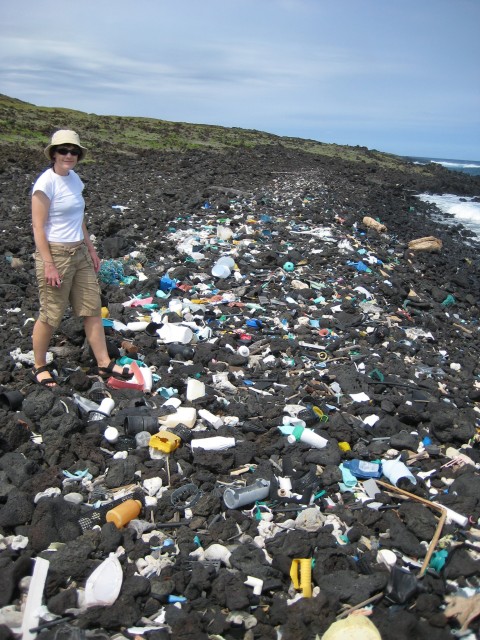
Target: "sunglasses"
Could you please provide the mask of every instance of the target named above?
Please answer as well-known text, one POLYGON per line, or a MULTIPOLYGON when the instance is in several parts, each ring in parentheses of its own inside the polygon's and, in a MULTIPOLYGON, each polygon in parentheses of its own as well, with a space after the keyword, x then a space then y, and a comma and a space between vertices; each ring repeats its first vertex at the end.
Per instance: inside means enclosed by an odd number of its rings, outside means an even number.
POLYGON ((59 147, 55 149, 55 152, 61 154, 59 155, 65 156, 70 153, 71 155, 75 156, 79 156, 81 152, 80 150, 75 148, 73 149, 68 148, 64 147, 59 147))

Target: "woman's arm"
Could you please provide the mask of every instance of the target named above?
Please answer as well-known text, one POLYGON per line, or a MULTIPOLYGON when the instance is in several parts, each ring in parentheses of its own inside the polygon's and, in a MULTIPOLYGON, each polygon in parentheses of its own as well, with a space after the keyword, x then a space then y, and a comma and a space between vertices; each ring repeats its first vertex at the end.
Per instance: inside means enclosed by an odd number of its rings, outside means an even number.
POLYGON ((36 191, 32 197, 32 222, 34 239, 37 250, 45 266, 45 276, 47 284, 58 287, 61 287, 61 277, 53 261, 45 231, 45 227, 48 217, 50 205, 50 199, 41 191, 36 191))

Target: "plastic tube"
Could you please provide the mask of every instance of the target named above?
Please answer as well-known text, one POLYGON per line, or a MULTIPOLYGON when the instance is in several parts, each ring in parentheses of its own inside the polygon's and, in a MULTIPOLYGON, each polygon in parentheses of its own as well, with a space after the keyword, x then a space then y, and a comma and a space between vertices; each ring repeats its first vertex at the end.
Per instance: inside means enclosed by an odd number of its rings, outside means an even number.
POLYGON ((312 595, 311 574, 311 559, 293 559, 291 567, 290 574, 295 589, 301 589, 303 597, 308 597, 309 599, 312 595))
POLYGON ((298 426, 293 430, 292 434, 288 436, 288 442, 292 444, 296 442, 301 442, 309 445, 315 448, 324 448, 328 444, 328 440, 317 434, 313 431, 309 429, 298 426))
POLYGON ((270 481, 263 479, 259 479, 254 483, 242 488, 227 488, 223 495, 224 502, 227 508, 231 509, 235 509, 240 507, 257 501, 262 500, 268 496, 270 491, 270 481))

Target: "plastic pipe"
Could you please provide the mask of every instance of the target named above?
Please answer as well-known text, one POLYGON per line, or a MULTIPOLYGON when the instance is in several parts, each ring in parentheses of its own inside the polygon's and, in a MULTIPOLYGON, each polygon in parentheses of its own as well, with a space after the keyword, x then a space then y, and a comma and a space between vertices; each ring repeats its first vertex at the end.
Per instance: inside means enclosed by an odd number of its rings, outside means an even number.
POLYGON ((328 440, 320 436, 310 429, 298 426, 294 428, 294 429, 291 435, 288 436, 288 442, 292 444, 296 442, 301 442, 307 444, 312 447, 321 449, 327 446, 328 440))
POLYGON ((301 589, 303 597, 308 597, 309 599, 312 595, 311 574, 311 559, 293 559, 291 567, 290 574, 295 589, 301 589))
POLYGON ((243 581, 245 585, 253 587, 253 593, 258 596, 260 596, 262 592, 263 588, 263 580, 259 578, 257 578, 253 576, 248 576, 246 581, 243 581))
POLYGON ((270 481, 263 479, 259 479, 254 483, 242 488, 227 488, 223 495, 224 502, 227 508, 231 509, 235 509, 240 507, 257 501, 262 500, 268 496, 270 491, 270 481))

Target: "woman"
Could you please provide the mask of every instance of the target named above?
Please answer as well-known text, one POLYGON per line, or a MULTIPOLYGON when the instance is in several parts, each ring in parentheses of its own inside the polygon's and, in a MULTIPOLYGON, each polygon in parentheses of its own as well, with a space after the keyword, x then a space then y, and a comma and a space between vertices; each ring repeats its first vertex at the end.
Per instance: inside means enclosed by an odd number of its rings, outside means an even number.
POLYGON ((85 333, 97 363, 96 373, 104 378, 112 377, 131 378, 127 368, 120 368, 109 356, 101 316, 101 297, 96 275, 100 267, 100 260, 89 236, 84 218, 85 205, 82 193, 84 185, 74 169, 79 161, 84 158, 87 150, 81 144, 78 134, 71 130, 60 130, 53 134, 50 144, 45 148, 45 154, 52 164, 35 182, 32 193, 32 215, 33 233, 36 247, 35 260, 39 289, 40 311, 33 330, 34 365, 31 376, 35 382, 51 388, 57 385, 47 364, 46 355, 53 332, 61 323, 66 307, 70 303, 75 315, 83 317, 85 333))

